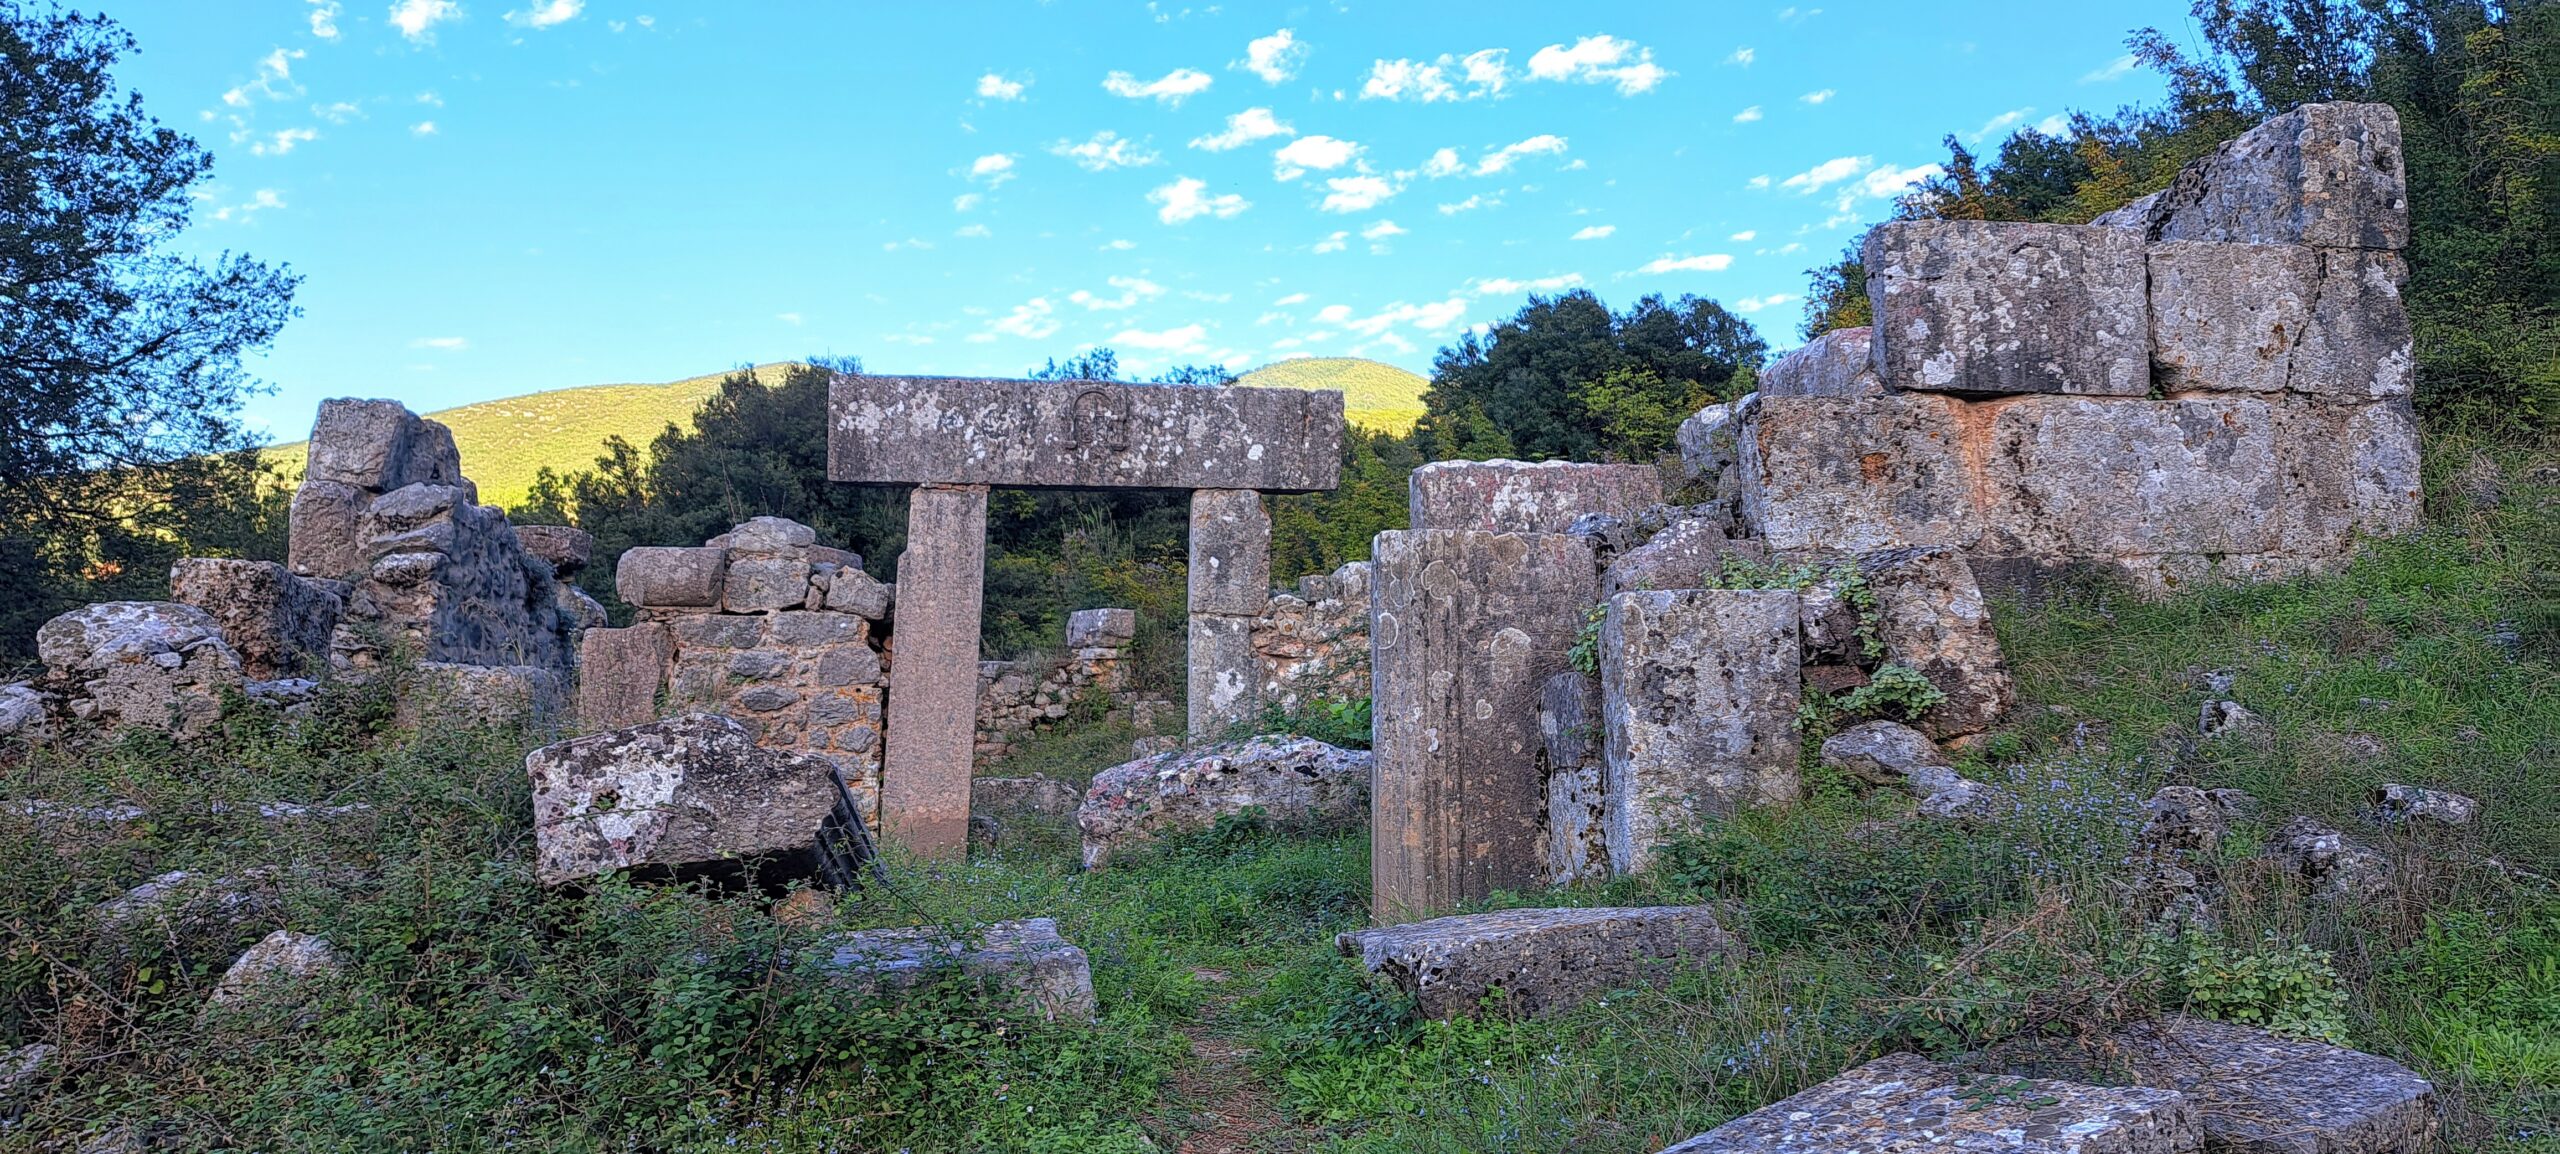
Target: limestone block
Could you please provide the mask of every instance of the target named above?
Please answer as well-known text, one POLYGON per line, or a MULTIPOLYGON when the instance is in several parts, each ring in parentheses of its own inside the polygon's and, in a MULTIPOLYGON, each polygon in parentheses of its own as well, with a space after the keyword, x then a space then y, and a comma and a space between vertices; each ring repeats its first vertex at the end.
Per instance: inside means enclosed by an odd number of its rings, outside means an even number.
POLYGON ((820 655, 816 668, 816 681, 820 686, 876 685, 882 677, 882 667, 877 653, 864 644, 847 644, 829 648, 820 655))
POLYGON ((1232 726, 1257 720, 1261 711, 1261 672, 1252 641, 1254 618, 1193 614, 1187 621, 1187 730, 1193 741, 1213 740, 1225 734, 1232 726))
POLYGON ((48 703, 44 694, 25 683, 0 684, 0 738, 19 737, 40 740, 49 735, 48 703))
POLYGON ((1414 996, 1423 1015, 1441 1019, 1476 1016, 1486 997, 1501 992, 1500 1011, 1534 1015, 1565 1009, 1613 990, 1660 980, 1681 968, 1714 964, 1741 948, 1704 905, 1611 908, 1526 908, 1447 917, 1339 934, 1336 948, 1414 996))
POLYGON ((1944 396, 1909 394, 1867 398, 1761 398, 1744 424, 1740 440, 1741 516, 1779 554, 1802 549, 1856 551, 1912 544, 1971 543, 1981 536, 1983 522, 1973 499, 1963 444, 1969 424, 1964 403, 1944 396))
POLYGON ((720 604, 729 613, 746 613, 801 609, 808 595, 810 566, 805 560, 784 557, 731 555, 725 571, 720 604))
POLYGON ((1663 1150, 1662 1154, 1879 1154, 1924 1148, 2028 1154, 2188 1154, 2204 1149, 2203 1126, 2187 1097, 2171 1089, 2105 1088, 2060 1081, 1968 1074, 1909 1053, 1874 1060, 1795 1095, 1663 1150))
POLYGON ((301 576, 339 579, 357 572, 365 563, 358 537, 358 524, 373 495, 352 485, 312 477, 299 485, 291 502, 288 519, 288 567, 301 576))
POLYGON ((1277 388, 1140 385, 1092 381, 1038 381, 841 375, 830 389, 829 479, 840 482, 1114 488, 1235 489, 1287 492, 1333 489, 1337 484, 1344 421, 1340 392, 1277 388))
POLYGON ((1607 806, 1607 838, 1612 870, 1624 875, 1646 868, 1656 847, 1704 818, 1727 815, 1745 807, 1793 802, 1802 794, 1798 763, 1800 739, 1794 725, 1801 698, 1797 595, 1792 590, 1692 590, 1620 593, 1610 599, 1599 637, 1607 806))
POLYGON ((212 1006, 240 1008, 290 995, 293 987, 326 979, 343 971, 344 965, 331 943, 319 936, 277 929, 241 955, 224 973, 207 999, 212 1006))
POLYGON ((895 659, 891 677, 882 783, 883 831, 918 853, 956 857, 965 853, 975 733, 981 604, 984 574, 987 491, 983 486, 926 486, 910 493, 907 549, 899 569, 902 580, 895 659))
POLYGON ((224 640, 217 620, 196 607, 170 602, 103 602, 59 615, 40 627, 36 636, 38 656, 48 668, 48 679, 74 700, 73 713, 111 727, 127 725, 166 729, 184 737, 199 733, 219 718, 222 691, 244 681, 240 660, 224 640))
POLYGON ((2276 525, 2281 551, 2305 556, 2344 556, 2359 538, 2387 538, 2417 527, 2423 496, 2417 425, 2412 406, 2405 398, 2368 403, 2325 403, 2299 400, 2276 411, 2277 441, 2284 447, 2284 500, 2276 525))
POLYGON ((764 640, 772 645, 793 649, 862 644, 869 638, 869 622, 853 614, 792 608, 773 613, 765 621, 764 640))
POLYGON ((2230 393, 2157 401, 2114 401, 2072 397, 2023 398, 1994 406, 1979 457, 1986 463, 1978 482, 1985 501, 1985 531, 1978 547, 1987 553, 2052 558, 2114 558, 2172 554, 2244 554, 2276 551, 2283 543, 2287 493, 2282 452, 2293 443, 2278 428, 2280 401, 2230 393))
POLYGON ((765 622, 759 617, 701 613, 674 616, 665 622, 679 649, 751 648, 761 643, 765 633, 765 622))
POLYGON ((1602 575, 1600 589, 1603 598, 1625 591, 1692 589, 1710 585, 1721 575, 1728 555, 1766 561, 1767 549, 1759 540, 1732 540, 1721 525, 1703 518, 1676 522, 1639 547, 1630 550, 1610 562, 1602 575))
POLYGON ((1017 1008, 1053 1020, 1090 1020, 1098 1010, 1087 955, 1059 935, 1053 918, 1036 918, 987 925, 963 942, 936 928, 864 930, 828 937, 815 964, 830 979, 872 997, 895 996, 927 985, 954 971, 995 988, 1017 1008))
POLYGON ((566 526, 538 525, 517 525, 514 530, 525 552, 550 564, 556 577, 567 578, 583 570, 592 561, 593 537, 585 531, 566 526))
POLYGON ((1985 602, 1968 563, 1957 550, 1947 547, 1878 551, 1858 559, 1875 600, 1875 633, 1886 649, 1886 660, 1916 669, 1947 696, 1916 723, 1923 732, 1938 740, 1987 731, 2014 703, 2014 687, 1985 602))
POLYGON ((1271 523, 1259 493, 1248 490, 1197 490, 1192 494, 1189 531, 1188 608, 1190 613, 1248 616, 1261 613, 1267 606, 1271 583, 1270 570, 1271 523))
POLYGON ((2433 1084, 2389 1059, 2323 1043, 2280 1038, 2249 1025, 2172 1015, 2129 1025, 2084 1045, 2056 1043, 1999 1055, 2026 1069, 2107 1083, 2129 1082, 2183 1094, 2200 1123, 2205 1149, 2253 1154, 2397 1154, 2434 1149, 2439 1129, 2439 1107, 2433 1084))
POLYGON ((1500 459, 1488 461, 1439 461, 1416 468, 1409 480, 1409 524, 1411 531, 1466 530, 1502 533, 1563 533, 1583 514, 1604 513, 1624 517, 1661 501, 1659 473, 1651 466, 1591 464, 1555 461, 1533 463, 1500 459))
POLYGON ((1685 474, 1692 479, 1713 483, 1731 469, 1736 462, 1739 448, 1739 427, 1744 414, 1757 399, 1756 393, 1734 401, 1707 405, 1685 420, 1676 431, 1675 443, 1681 457, 1685 474))
POLYGON ((1568 657, 1593 597, 1595 576, 1588 542, 1564 535, 1433 530, 1382 533, 1374 540, 1370 633, 1377 777, 1373 805, 1373 912, 1380 922, 1393 922, 1537 882, 1543 873, 1538 823, 1545 785, 1537 771, 1539 696, 1546 679, 1568 669, 1568 657))
POLYGON ((2329 248, 2403 249, 2410 235, 2400 124, 2389 104, 2309 103, 2265 122, 2184 169, 2146 213, 2152 239, 2307 245, 2329 248))
POLYGON ((1611 876, 1606 833, 1606 767, 1596 763, 1551 769, 1546 782, 1546 882, 1553 887, 1605 881, 1611 876))
POLYGON ((439 423, 420 419, 394 400, 326 399, 322 401, 308 446, 305 477, 339 483, 378 493, 421 482, 451 485, 461 481, 458 454, 449 430, 439 423))
POLYGON ((1083 840, 1083 865, 1089 869, 1104 865, 1111 857, 1168 833, 1209 829, 1220 818, 1254 806, 1273 823, 1292 828, 1334 828, 1355 824, 1367 811, 1373 754, 1346 750, 1312 739, 1267 735, 1133 760, 1097 773, 1075 815, 1083 840))
POLYGON ((726 550, 707 548, 661 547, 638 547, 623 552, 615 571, 617 593, 626 603, 647 608, 713 608, 720 605, 728 566, 726 550))
POLYGON ((1553 675, 1540 687, 1539 718, 1543 749, 1550 769, 1599 763, 1602 756, 1600 683, 1597 678, 1573 669, 1553 675))
POLYGON ((808 850, 821 820, 837 801, 826 758, 757 747, 747 729, 719 715, 690 714, 544 746, 527 755, 525 765, 532 780, 538 874, 547 886, 635 867, 676 867, 808 850))
POLYGON ((1135 610, 1124 608, 1096 608, 1072 612, 1067 619, 1065 641, 1069 649, 1124 647, 1133 641, 1136 627, 1135 610))
POLYGON ((171 572, 172 600, 199 608, 215 619, 225 639, 240 658, 246 676, 257 679, 316 674, 326 669, 330 638, 343 607, 339 596, 318 583, 300 578, 276 562, 185 557, 174 564, 171 572))
POLYGON ((2291 359, 2288 386, 2293 392, 2329 398, 2377 399, 2409 397, 2415 388, 2413 331, 2400 291, 2407 278, 2406 264, 2397 252, 2323 249, 2308 321, 2291 359))
POLYGON ((2125 230, 2079 226, 1973 221, 1900 221, 1881 224, 1869 233, 1863 253, 1874 317, 1875 366, 1884 383, 1892 388, 1988 394, 2051 393, 2140 397, 2150 392, 2145 263, 2141 239, 2125 230))
POLYGON ((1872 328, 1862 326, 1830 330, 1769 363, 1759 374, 1756 388, 1762 396, 1820 396, 1853 397, 1882 395, 1885 390, 1873 364, 1872 328))
POLYGON ((579 669, 578 709, 580 724, 588 730, 612 729, 644 724, 656 719, 659 697, 673 653, 673 642, 665 624, 643 622, 624 629, 597 628, 587 630, 581 642, 579 669))
POLYGON ((1870 721, 1851 727, 1829 737, 1821 744, 1820 755, 1824 766, 1872 785, 1901 787, 1909 782, 1917 795, 1935 791, 1923 785, 1955 777, 1944 755, 1926 736, 1905 725, 1888 721, 1870 721))
POLYGON ((805 561, 810 559, 810 550, 816 541, 816 533, 811 527, 786 518, 758 515, 736 526, 717 540, 736 557, 774 557, 805 561))
POLYGON ((873 621, 881 620, 888 616, 893 600, 893 589, 858 568, 846 568, 838 571, 830 582, 824 606, 829 610, 852 613, 873 621))
POLYGON ((2147 253, 2150 282, 2152 361, 2161 387, 2171 392, 2202 390, 2271 393, 2287 389, 2296 352, 2311 327, 2313 306, 2321 276, 2321 255, 2316 250, 2294 245, 2241 245, 2180 241, 2151 245, 2147 253))

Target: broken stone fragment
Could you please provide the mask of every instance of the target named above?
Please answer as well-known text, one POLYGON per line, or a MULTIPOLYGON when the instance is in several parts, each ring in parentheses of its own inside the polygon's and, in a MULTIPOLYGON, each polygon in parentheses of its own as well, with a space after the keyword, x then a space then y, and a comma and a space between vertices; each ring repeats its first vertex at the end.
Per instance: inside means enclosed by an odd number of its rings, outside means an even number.
POLYGON ((1287 827, 1327 828, 1354 825, 1367 811, 1372 754, 1341 749, 1309 738, 1261 736, 1238 742, 1221 743, 1124 763, 1097 773, 1075 814, 1083 839, 1083 863, 1092 869, 1144 842, 1169 833, 1210 828, 1220 818, 1256 808, 1272 823, 1287 827))
POLYGON ((2171 1089, 2106 1088, 2052 1080, 1969 1074, 1907 1053, 1874 1060, 1795 1095, 1663 1150, 1664 1154, 1884 1154, 1925 1148, 2026 1154, 2187 1154, 2204 1149, 2203 1127, 2187 1097, 2171 1089))
POLYGON ((1739 449, 1739 428, 1743 415, 1755 403, 1757 394, 1750 394, 1731 402, 1722 402, 1705 406, 1680 424, 1675 434, 1675 441, 1685 473, 1689 478, 1720 488, 1726 475, 1736 463, 1739 449))
POLYGON ((25 682, 0 685, 0 738, 16 736, 40 738, 48 733, 46 697, 25 682))
POLYGON ((160 874, 97 906, 92 913, 97 940, 113 956, 138 957, 175 943, 181 954, 209 962, 228 955, 258 922, 270 924, 282 914, 283 905, 272 870, 258 869, 235 876, 214 876, 183 870, 160 874))
POLYGON ((164 729, 183 737, 199 734, 219 719, 223 691, 244 682, 240 659, 223 639, 219 622, 199 608, 172 602, 103 602, 68 612, 45 623, 37 632, 37 653, 48 669, 47 683, 66 697, 74 714, 108 727, 139 726, 164 729))
POLYGON ((1485 461, 1443 461, 1424 464, 1412 472, 1409 487, 1410 530, 1471 530, 1502 533, 1563 533, 1584 513, 1604 513, 1625 516, 1662 501, 1659 471, 1647 465, 1587 464, 1557 461, 1535 463, 1501 459, 1485 461))
POLYGON ((893 588, 877 580, 859 568, 839 569, 830 582, 824 608, 831 611, 848 612, 872 621, 878 621, 888 616, 893 600, 893 588))
POLYGON ((343 609, 341 597, 318 582, 298 577, 278 562, 184 557, 171 570, 172 600, 202 609, 217 621, 224 637, 241 660, 246 676, 264 679, 325 671, 331 634, 343 609))
POLYGON ((593 549, 593 537, 585 531, 566 526, 536 525, 516 525, 515 530, 525 552, 550 564, 557 578, 568 578, 583 570, 590 563, 593 549))
POLYGON ((2297 816, 2280 829, 2267 846, 2267 854, 2322 894, 2340 899, 2369 900, 2388 894, 2393 884, 2391 863, 2378 852, 2309 816, 2297 816))
POLYGON ((789 519, 771 516, 758 516, 738 525, 717 539, 734 557, 772 557, 803 561, 810 559, 808 551, 816 542, 816 533, 811 527, 789 519))
POLYGON ((1567 671, 1550 677, 1542 686, 1539 715, 1547 775, 1546 836, 1546 879, 1550 885, 1567 885, 1586 880, 1604 880, 1608 875, 1605 811, 1605 769, 1602 763, 1602 727, 1600 723, 1600 686, 1597 679, 1577 671, 1567 671))
POLYGON ((2229 740, 2261 748, 2274 740, 2275 728, 2263 717, 2234 701, 2224 700, 2208 700, 2199 709, 2198 735, 2208 740, 2229 740))
POLYGON ((1898 389, 1983 394, 2064 394, 2141 397, 2150 391, 2150 350, 2144 245, 2126 230, 2049 224, 1942 220, 1887 222, 1869 232, 1863 254, 1873 315, 1874 364, 1885 385, 1898 389))
POLYGON ((2385 825, 2396 826, 2456 828, 2471 825, 2482 809, 2479 800, 2463 794, 2390 782, 2376 788, 2369 797, 2376 820, 2385 825))
POLYGON ((1874 366, 1871 326, 1831 329, 1768 364, 1758 375, 1757 390, 1763 396, 1829 396, 1848 397, 1881 395, 1885 390, 1874 366))
POLYGON ((1067 620, 1065 643, 1071 649, 1126 647, 1135 638, 1136 612, 1126 608, 1096 608, 1071 612, 1067 620))
POLYGON ((1090 1021, 1098 1011, 1087 954, 1058 935, 1055 919, 1045 917, 989 924, 964 942, 934 928, 864 930, 825 938, 812 961, 820 974, 863 997, 896 996, 926 986, 956 970, 970 980, 986 983, 1016 1008, 1052 1020, 1090 1021))
POLYGON ((1336 948, 1414 997, 1423 1016, 1442 1019, 1477 1015, 1488 996, 1501 991, 1503 1011, 1534 1015, 1564 1009, 1613 990, 1664 979, 1681 967, 1711 964, 1741 948, 1704 905, 1617 908, 1528 908, 1446 917, 1339 934, 1336 948))
MULTIPOLYGON (((557 743, 528 753, 525 767, 532 781, 538 875, 547 886, 635 867, 672 868, 808 851, 820 822, 836 803, 830 761, 823 756, 759 748, 750 732, 728 717, 695 713, 557 743)), ((857 805, 872 812, 876 803, 858 794, 857 805)), ((859 791, 867 791, 867 779, 847 781, 859 791)))
POLYGON ((1727 556, 1757 561, 1766 560, 1766 546, 1756 540, 1730 538, 1722 526, 1702 518, 1672 523, 1643 544, 1620 555, 1602 572, 1602 597, 1628 591, 1694 589, 1712 586, 1721 576, 1727 556))
POLYGON ((2151 239, 2306 245, 2336 249, 2398 250, 2408 246, 2410 233, 2401 133, 2396 111, 2387 103, 2309 103, 2264 122, 2183 169, 2168 189, 2137 213, 2151 239))
POLYGON ((1953 547, 1931 547, 1880 551, 1861 556, 1858 563, 1874 599, 1874 632, 1885 651, 1885 660, 1914 669, 1945 695, 1945 700, 1922 715, 1915 723, 1922 732, 1939 741, 1989 731, 2015 702, 2015 689, 1986 604, 1968 561, 1953 547))
POLYGON ((455 442, 447 426, 415 416, 397 401, 336 398, 321 402, 307 450, 306 476, 380 493, 422 482, 444 485, 458 484, 462 476, 455 442))
POLYGON ((340 974, 345 966, 332 944, 319 936, 278 929, 251 947, 227 969, 208 998, 212 1007, 238 1008, 290 995, 292 987, 340 974))

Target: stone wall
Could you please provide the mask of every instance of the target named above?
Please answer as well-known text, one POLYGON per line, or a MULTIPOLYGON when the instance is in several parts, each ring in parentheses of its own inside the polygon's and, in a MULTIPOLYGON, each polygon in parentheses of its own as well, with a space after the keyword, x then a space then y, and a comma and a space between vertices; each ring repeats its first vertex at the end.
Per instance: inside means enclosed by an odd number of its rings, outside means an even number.
POLYGON ((2251 579, 2335 568, 2361 539, 2393 535, 2414 526, 2420 505, 2410 326, 2400 299, 2407 214, 2396 117, 2386 105, 2311 104, 2269 121, 2185 169, 2171 188, 2085 226, 1957 221, 1892 222, 1871 232, 1864 255, 1875 328, 1831 333, 1769 366, 1759 395, 1700 422, 1726 428, 1736 449, 1729 465, 1700 427, 1682 438, 1697 472, 1731 472, 1745 526, 1779 556, 1939 544, 1963 548, 1986 579, 2013 586, 2082 565, 2114 570, 2142 589, 2163 590, 2218 576, 2251 579))
POLYGON ((1040 661, 981 661, 975 760, 981 768, 1009 754, 1023 738, 1056 729, 1084 708, 1099 707, 1106 720, 1126 721, 1148 736, 1181 730, 1171 701, 1134 690, 1129 685, 1128 648, 1135 636, 1135 611, 1119 607, 1077 611, 1069 616, 1063 652, 1040 661))
POLYGON ((1369 562, 1351 562, 1332 572, 1300 578, 1293 592, 1275 593, 1251 625, 1251 642, 1262 682, 1261 701, 1295 714, 1321 703, 1353 701, 1370 695, 1369 608, 1372 567, 1369 562))

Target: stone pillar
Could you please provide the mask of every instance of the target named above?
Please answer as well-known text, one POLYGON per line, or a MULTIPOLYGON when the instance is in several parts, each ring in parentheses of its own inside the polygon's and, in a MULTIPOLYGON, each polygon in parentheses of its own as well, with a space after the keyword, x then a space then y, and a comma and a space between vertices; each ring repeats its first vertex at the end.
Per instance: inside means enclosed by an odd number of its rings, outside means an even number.
POLYGON ((1407 921, 1499 890, 1529 888, 1543 881, 1540 692, 1545 681, 1563 671, 1595 591, 1595 560, 1587 540, 1558 534, 1506 534, 1467 530, 1389 531, 1374 539, 1371 612, 1375 761, 1373 800, 1373 918, 1380 923, 1407 921))
POLYGON ((1215 738, 1233 724, 1253 721, 1261 711, 1261 681, 1251 640, 1252 619, 1266 610, 1269 596, 1271 523, 1258 491, 1203 489, 1194 491, 1191 502, 1188 605, 1188 734, 1194 742, 1215 738))
POLYGON ((588 732, 642 725, 657 719, 659 696, 674 649, 667 625, 644 621, 623 629, 601 628, 587 630, 582 637, 579 668, 577 706, 581 727, 588 732))
POLYGON ((911 492, 906 552, 898 570, 897 618, 888 697, 881 820, 886 834, 922 855, 954 857, 964 854, 971 795, 988 487, 983 485, 920 485, 911 492))
POLYGON ((1621 875, 1641 870, 1660 843, 1703 817, 1728 815, 1744 807, 1795 801, 1801 794, 1797 716, 1800 698, 1799 595, 1792 590, 1683 590, 1621 593, 1610 600, 1598 643, 1605 767, 1605 835, 1612 870, 1621 875))

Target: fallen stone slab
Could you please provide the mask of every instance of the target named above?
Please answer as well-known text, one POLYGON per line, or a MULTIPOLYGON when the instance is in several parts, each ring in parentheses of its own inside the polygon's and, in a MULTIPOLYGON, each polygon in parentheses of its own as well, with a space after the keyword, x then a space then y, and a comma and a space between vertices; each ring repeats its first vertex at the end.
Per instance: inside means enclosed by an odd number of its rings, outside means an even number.
POLYGON ((223 638, 219 622, 199 608, 172 602, 103 602, 68 612, 45 623, 37 632, 38 654, 48 668, 49 681, 62 689, 72 716, 110 726, 149 726, 191 737, 219 718, 222 691, 244 681, 239 658, 223 638))
POLYGON ((2204 1149, 2203 1130, 2193 1106, 2176 1091, 2140 1088, 2103 1088, 2060 1081, 1971 1074, 1907 1053, 1874 1060, 1800 1093, 1663 1150, 1662 1154, 1879 1154, 1938 1149, 2015 1154, 2183 1154, 2204 1149))
POLYGON ((1500 990, 1505 1009, 1527 1015, 1563 1009, 1616 989, 1658 980, 1682 965, 1709 963, 1741 949, 1704 905, 1612 908, 1530 908, 1451 916, 1339 934, 1336 948, 1415 997, 1423 1015, 1441 1019, 1477 1015, 1486 997, 1500 990))
MULTIPOLYGON (((634 867, 678 868, 811 850, 818 826, 837 801, 827 757, 758 747, 751 732, 724 715, 693 713, 544 746, 529 753, 524 763, 532 782, 538 876, 548 886, 634 867)), ((857 797, 867 813, 877 803, 857 797)))
POLYGON ((2206 1150, 2236 1154, 2412 1154, 2433 1149, 2440 1122, 2434 1085, 2387 1058, 2319 1042, 2286 1039, 2246 1025, 2178 1015, 2127 1026, 2094 1045, 2059 1044, 1986 1055, 2023 1069, 2110 1084, 2127 1083, 2181 1093, 2201 1124, 2206 1150))
POLYGON ((1320 828, 1356 824, 1368 811, 1373 754, 1346 750, 1312 739, 1268 735, 1174 752, 1124 763, 1097 774, 1075 813, 1082 836, 1085 868, 1097 868, 1118 853, 1168 833, 1211 828, 1219 818, 1255 808, 1276 825, 1320 828))
POLYGON ((1870 231, 1862 251, 1873 314, 1874 363, 1885 384, 1896 389, 1983 394, 2064 394, 2141 397, 2150 391, 2150 344, 2144 243, 2124 229, 2029 223, 1940 220, 1887 222, 1870 231))
POLYGON ((990 924, 964 942, 934 927, 859 931, 831 936, 814 961, 822 975, 866 998, 899 994, 930 984, 954 969, 999 991, 1018 1008, 1050 1020, 1091 1020, 1098 1011, 1087 953, 1059 936, 1055 920, 1044 917, 990 924))
POLYGON ((2386 895, 2393 886, 2392 864, 2381 853, 2308 816, 2297 816, 2279 829, 2264 851, 2320 894, 2344 900, 2370 900, 2386 895))
POLYGON ((1625 517, 1662 501, 1659 471, 1648 465, 1587 464, 1561 461, 1533 462, 1500 459, 1484 461, 1438 461, 1414 469, 1409 482, 1409 524, 1411 530, 1470 530, 1505 533, 1563 533, 1583 514, 1604 513, 1625 517))
POLYGON ((1757 540, 1731 538, 1723 526, 1702 518, 1677 522, 1656 533, 1650 540, 1621 554, 1603 569, 1600 594, 1604 599, 1619 592, 1710 588, 1723 575, 1726 557, 1737 557, 1753 561, 1766 561, 1766 547, 1757 540))

